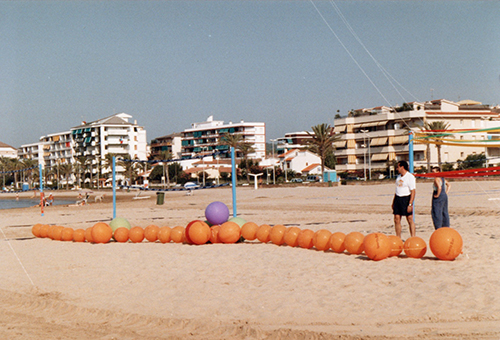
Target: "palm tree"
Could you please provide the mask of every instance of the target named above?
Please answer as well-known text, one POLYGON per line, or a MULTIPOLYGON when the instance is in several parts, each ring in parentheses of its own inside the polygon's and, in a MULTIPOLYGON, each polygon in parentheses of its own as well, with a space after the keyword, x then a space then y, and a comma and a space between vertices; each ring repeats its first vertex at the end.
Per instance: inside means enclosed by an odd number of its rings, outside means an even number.
MULTIPOLYGON (((27 159, 25 159, 22 160, 23 165, 25 169, 31 169, 29 170, 28 171, 28 180, 29 186, 31 189, 33 182, 33 169, 31 168, 35 168, 38 164, 38 162, 34 160, 25 158, 27 159)), ((35 173, 37 173, 37 169, 35 169, 35 173)))
MULTIPOLYGON (((443 121, 435 121, 430 123, 426 122, 424 125, 424 131, 428 131, 429 140, 435 142, 438 158, 438 166, 441 172, 441 144, 438 142, 442 141, 443 137, 451 137, 454 136, 445 131, 449 130, 450 124, 443 121)), ((428 159, 428 168, 430 168, 430 157, 428 159)), ((428 150, 430 156, 430 147, 428 150)))
POLYGON ((308 149, 310 151, 317 154, 321 160, 321 172, 323 175, 325 166, 325 161, 328 156, 328 154, 334 150, 334 146, 333 143, 338 140, 341 136, 334 135, 334 130, 328 123, 323 123, 312 127, 313 133, 307 132, 311 139, 309 139, 307 143, 308 149))
MULTIPOLYGON (((239 152, 244 155, 245 164, 246 162, 246 158, 249 153, 256 152, 253 148, 251 143, 245 142, 243 135, 239 134, 229 133, 225 133, 219 141, 220 145, 224 145, 235 148, 235 153, 239 152), (253 149, 250 151, 250 147, 253 149)), ((247 181, 249 181, 248 171, 247 173, 247 181)), ((240 167, 241 169, 241 162, 240 167)))
POLYGON ((70 177, 73 173, 73 165, 69 163, 64 163, 60 166, 60 170, 61 174, 65 177, 66 181, 66 190, 69 190, 69 179, 70 177))
POLYGON ((78 176, 78 185, 80 188, 82 187, 81 182, 81 177, 82 171, 85 172, 84 170, 85 170, 86 157, 84 156, 78 156, 76 159, 75 165, 74 168, 78 176))
POLYGON ((129 155, 128 155, 118 160, 117 164, 125 169, 125 173, 128 173, 129 181, 129 185, 132 185, 134 177, 132 176, 136 173, 134 172, 135 168, 135 162, 133 162, 129 155))
MULTIPOLYGON (((172 155, 170 151, 168 150, 162 150, 155 158, 156 160, 167 161, 171 159, 172 157, 172 155)), ((168 188, 170 188, 169 175, 169 162, 163 162, 163 177, 165 177, 166 175, 167 180, 167 184, 168 188), (166 163, 167 167, 165 170, 165 163, 166 163)))
POLYGON ((256 152, 252 145, 252 144, 248 142, 244 142, 239 145, 239 148, 242 154, 243 158, 243 160, 242 161, 245 166, 246 172, 247 182, 250 182, 249 177, 249 171, 250 171, 248 163, 248 154, 256 152))

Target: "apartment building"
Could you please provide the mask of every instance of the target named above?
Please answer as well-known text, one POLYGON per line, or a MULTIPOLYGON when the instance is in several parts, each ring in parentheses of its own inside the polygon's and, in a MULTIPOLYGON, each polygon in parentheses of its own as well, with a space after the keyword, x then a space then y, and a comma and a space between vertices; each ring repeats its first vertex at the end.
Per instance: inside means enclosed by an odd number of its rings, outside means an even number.
MULTIPOLYGON (((493 107, 472 101, 454 102, 444 99, 440 99, 421 103, 417 102, 406 103, 400 107, 390 107, 382 106, 351 111, 347 117, 338 118, 334 120, 334 131, 340 135, 340 140, 335 143, 336 168, 337 172, 357 172, 378 170, 386 171, 393 161, 409 160, 409 131, 420 132, 425 123, 431 123, 435 121, 443 121, 449 124, 449 129, 459 129, 468 130, 500 126, 498 107, 493 107)), ((441 148, 442 162, 455 162, 466 157, 470 154, 485 152, 489 156, 488 150, 483 147, 456 147, 444 145, 441 148)), ((426 145, 414 142, 414 167, 427 166, 426 145)), ((489 138, 485 131, 458 137, 462 138, 482 140, 489 138)), ((437 148, 431 144, 430 163, 437 164, 437 148)))
POLYGON ((298 132, 293 132, 285 133, 284 137, 277 138, 275 141, 277 142, 276 147, 277 155, 281 155, 291 150, 298 149, 302 149, 306 148, 308 139, 309 140, 313 138, 309 135, 314 133, 312 132, 308 133, 307 131, 302 131, 298 132))
POLYGON ((17 156, 17 149, 5 143, 1 142, 0 143, 0 157, 12 158, 16 158, 17 156))
POLYGON ((57 133, 50 134, 46 136, 42 136, 40 139, 40 143, 43 151, 43 160, 42 164, 46 167, 53 167, 59 164, 74 164, 74 154, 73 143, 70 130, 65 132, 57 133))
MULTIPOLYGON (((182 145, 181 154, 183 158, 188 158, 204 154, 212 153, 216 151, 224 151, 230 148, 221 144, 221 139, 225 133, 236 134, 241 134, 246 142, 251 143, 256 152, 248 154, 248 158, 255 159, 264 159, 266 150, 266 134, 265 123, 255 122, 247 122, 241 121, 237 123, 230 122, 226 124, 222 121, 214 121, 213 116, 209 116, 205 122, 193 123, 191 128, 185 130, 181 133, 182 137, 182 145)), ((236 156, 240 157, 242 156, 239 152, 236 156)))
POLYGON ((175 133, 156 138, 151 141, 150 148, 150 154, 149 158, 154 159, 158 157, 162 152, 167 151, 171 154, 173 159, 177 159, 182 157, 181 149, 182 145, 182 140, 181 133, 175 133))

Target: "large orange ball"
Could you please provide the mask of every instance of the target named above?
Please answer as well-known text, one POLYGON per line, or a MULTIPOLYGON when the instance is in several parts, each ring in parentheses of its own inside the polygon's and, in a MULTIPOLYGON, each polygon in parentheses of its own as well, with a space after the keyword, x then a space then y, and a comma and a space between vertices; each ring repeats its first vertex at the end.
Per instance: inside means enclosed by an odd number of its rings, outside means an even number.
POLYGON ((141 243, 144 239, 144 229, 141 227, 137 226, 132 228, 129 230, 129 238, 131 242, 136 243, 141 243))
POLYGON ((385 235, 381 233, 371 233, 365 237, 363 242, 364 250, 365 254, 372 260, 377 261, 382 260, 389 257, 391 251, 391 247, 392 243, 389 238, 385 235))
POLYGON ((263 243, 268 243, 270 240, 270 233, 272 229, 272 227, 266 224, 262 224, 257 231, 256 236, 259 241, 263 243))
POLYGON ((113 231, 111 227, 106 223, 102 222, 97 222, 92 228, 92 238, 94 243, 108 243, 112 237, 113 235, 113 231))
POLYGON ((56 226, 50 230, 49 233, 50 238, 51 238, 54 240, 62 240, 62 233, 64 229, 64 227, 60 226, 56 226))
POLYGON ((330 243, 329 243, 332 233, 327 230, 324 229, 316 231, 313 237, 313 245, 317 250, 324 251, 328 250, 330 247, 330 243))
POLYGON ((289 227, 286 231, 284 237, 284 241, 288 246, 293 247, 297 247, 298 245, 298 236, 301 230, 300 228, 296 227, 289 227))
POLYGON ((389 236, 388 236, 391 243, 391 252, 389 256, 391 257, 395 256, 399 256, 403 250, 403 242, 400 237, 399 237, 395 235, 391 235, 389 236))
POLYGON ((32 234, 36 237, 40 237, 40 230, 42 226, 42 224, 35 224, 32 228, 32 234))
POLYGON ((93 242, 92 233, 92 227, 85 229, 85 238, 87 242, 93 242))
POLYGON ((357 255, 362 253, 364 250, 363 239, 364 241, 364 236, 362 233, 358 232, 352 232, 348 234, 347 234, 344 240, 345 249, 351 254, 357 255))
POLYGON ((42 225, 40 228, 40 237, 42 238, 46 238, 48 237, 48 233, 50 226, 48 225, 42 225))
POLYGON ((341 232, 336 232, 331 235, 330 240, 330 247, 334 252, 339 253, 343 253, 345 249, 345 243, 344 245, 345 238, 345 234, 341 232))
POLYGON ((74 231, 72 228, 63 228, 61 235, 61 240, 64 241, 73 241, 73 237, 74 231))
POLYGON ((427 246, 425 242, 422 238, 414 236, 407 239, 404 244, 404 251, 407 256, 413 258, 422 258, 425 254, 427 250, 427 246))
POLYGON ((170 236, 172 241, 175 243, 182 243, 183 239, 183 235, 185 230, 185 228, 181 226, 177 226, 173 228, 172 228, 170 236))
POLYGON ((438 259, 443 260, 453 260, 457 257, 462 253, 463 241, 461 235, 454 229, 447 227, 443 227, 434 231, 430 238, 429 243, 430 248, 432 252, 438 259))
POLYGON ((298 246, 302 248, 309 249, 313 247, 313 243, 314 231, 313 231, 309 229, 302 229, 297 238, 298 246))
POLYGON ((144 229, 144 233, 145 239, 149 241, 150 242, 156 242, 158 238, 159 227, 155 225, 149 225, 144 229))
POLYGON ((113 234, 113 237, 117 243, 118 242, 123 243, 128 241, 129 239, 129 229, 125 227, 119 227, 117 228, 116 228, 113 234))
POLYGON ((240 239, 241 235, 241 229, 240 227, 237 223, 229 221, 228 222, 224 222, 220 227, 219 231, 218 236, 221 242, 226 243, 235 243, 240 239))
POLYGON ((194 223, 190 224, 189 228, 186 228, 186 236, 188 236, 190 241, 194 244, 198 245, 205 244, 210 240, 211 232, 209 225, 202 221, 195 221, 194 223))
POLYGON ((246 240, 247 240, 251 241, 256 239, 256 237, 257 231, 259 227, 256 223, 252 222, 248 222, 244 224, 241 229, 241 236, 246 240))
POLYGON ((85 230, 83 229, 75 229, 73 235, 73 241, 76 242, 85 242, 85 230))
POLYGON ((211 228, 211 232, 210 241, 212 244, 221 243, 222 243, 219 238, 220 225, 213 225, 211 228))
POLYGON ((53 238, 52 234, 54 230, 57 226, 53 225, 50 225, 47 231, 47 238, 49 238, 53 239, 53 238))
POLYGON ((278 245, 282 245, 284 242, 284 235, 286 231, 287 228, 283 225, 276 225, 272 227, 270 234, 270 240, 273 244, 278 245))
POLYGON ((162 243, 168 243, 171 241, 170 236, 171 232, 171 228, 167 226, 162 226, 164 227, 161 227, 158 233, 158 240, 162 243))

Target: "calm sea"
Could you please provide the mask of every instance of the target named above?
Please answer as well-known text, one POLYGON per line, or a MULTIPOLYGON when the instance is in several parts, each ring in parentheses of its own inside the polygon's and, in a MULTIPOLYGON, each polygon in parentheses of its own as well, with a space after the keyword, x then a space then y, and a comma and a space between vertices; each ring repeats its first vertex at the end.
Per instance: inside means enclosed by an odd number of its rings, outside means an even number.
MULTIPOLYGON (((41 202, 39 198, 35 198, 33 199, 21 199, 17 200, 13 199, 0 199, 0 210, 3 209, 24 208, 28 207, 32 207, 37 205, 41 202)), ((54 205, 58 205, 75 204, 76 200, 57 200, 57 198, 54 202, 54 205)))

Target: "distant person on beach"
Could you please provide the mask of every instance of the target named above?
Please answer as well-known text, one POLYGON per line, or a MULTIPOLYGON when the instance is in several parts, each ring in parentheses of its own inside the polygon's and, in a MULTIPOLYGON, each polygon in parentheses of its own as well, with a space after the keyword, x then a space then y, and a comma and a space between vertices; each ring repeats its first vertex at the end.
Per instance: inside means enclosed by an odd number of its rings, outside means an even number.
POLYGON ((408 162, 404 161, 399 161, 397 164, 397 169, 399 173, 396 179, 396 190, 392 205, 394 217, 395 229, 396 235, 401 238, 402 225, 401 224, 401 217, 405 215, 409 225, 410 234, 412 237, 416 235, 416 231, 415 224, 413 220, 413 205, 416 193, 416 183, 415 176, 409 172, 408 162))
MULTIPOLYGON (((436 177, 433 184, 433 188, 432 205, 431 214, 433 222, 435 229, 443 227, 450 227, 450 220, 448 210, 448 193, 451 187, 451 185, 445 178, 441 177, 436 177)), ((433 167, 432 170, 433 173, 439 173, 439 167, 433 167)))
POLYGON ((46 201, 46 205, 49 206, 49 205, 52 206, 54 202, 54 198, 52 194, 53 193, 50 193, 46 201))

